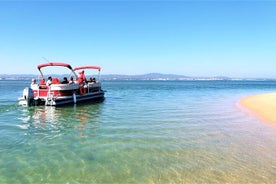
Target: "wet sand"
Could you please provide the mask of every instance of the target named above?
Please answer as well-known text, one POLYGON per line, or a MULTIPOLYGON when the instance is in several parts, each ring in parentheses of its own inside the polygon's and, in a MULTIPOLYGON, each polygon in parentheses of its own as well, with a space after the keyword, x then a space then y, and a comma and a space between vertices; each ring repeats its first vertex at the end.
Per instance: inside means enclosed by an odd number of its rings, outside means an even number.
POLYGON ((275 125, 276 125, 276 93, 271 93, 269 94, 263 94, 245 97, 246 98, 241 99, 240 104, 252 112, 259 118, 262 120, 268 122, 266 123, 271 123, 275 125))

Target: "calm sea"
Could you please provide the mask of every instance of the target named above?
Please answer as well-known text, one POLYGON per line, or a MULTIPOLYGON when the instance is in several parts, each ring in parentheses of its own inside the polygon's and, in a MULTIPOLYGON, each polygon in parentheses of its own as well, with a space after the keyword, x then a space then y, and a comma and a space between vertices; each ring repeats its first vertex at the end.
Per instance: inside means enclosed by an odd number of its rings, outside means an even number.
POLYGON ((238 105, 238 99, 253 94, 276 92, 276 81, 103 81, 103 88, 107 91, 105 100, 99 103, 61 107, 22 107, 17 105, 17 98, 22 95, 23 88, 29 85, 30 81, 5 81, 1 80, 0 88, 0 183, 120 183, 246 183, 276 183, 276 128, 259 120, 238 105))

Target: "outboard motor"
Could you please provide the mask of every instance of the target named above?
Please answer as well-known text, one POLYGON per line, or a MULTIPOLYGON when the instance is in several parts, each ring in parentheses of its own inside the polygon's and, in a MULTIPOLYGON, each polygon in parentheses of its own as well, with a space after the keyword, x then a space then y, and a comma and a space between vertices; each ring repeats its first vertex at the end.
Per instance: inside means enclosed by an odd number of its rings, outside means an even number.
POLYGON ((26 102, 26 105, 29 106, 33 104, 34 96, 33 91, 30 87, 26 87, 25 89, 24 87, 23 93, 23 97, 26 102))

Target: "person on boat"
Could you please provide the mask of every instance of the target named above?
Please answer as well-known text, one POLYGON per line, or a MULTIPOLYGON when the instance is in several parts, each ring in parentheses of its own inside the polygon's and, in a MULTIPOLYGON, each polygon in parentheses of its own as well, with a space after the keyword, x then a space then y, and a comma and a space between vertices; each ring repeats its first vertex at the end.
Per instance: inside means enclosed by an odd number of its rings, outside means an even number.
POLYGON ((31 85, 37 84, 36 83, 36 79, 33 78, 32 81, 31 85))
POLYGON ((52 78, 53 77, 49 76, 47 81, 46 84, 48 86, 50 86, 52 83, 52 78))
POLYGON ((67 77, 64 77, 62 82, 60 83, 64 84, 68 84, 69 82, 68 83, 67 77))
POLYGON ((78 84, 81 84, 85 82, 86 84, 87 82, 87 81, 86 77, 84 73, 84 70, 80 71, 82 72, 79 72, 78 80, 78 84))
POLYGON ((43 78, 41 78, 40 83, 40 85, 46 85, 45 79, 43 78))
POLYGON ((59 79, 55 77, 55 78, 52 79, 52 84, 60 84, 60 83, 59 79))
POLYGON ((69 80, 69 84, 73 84, 74 83, 74 79, 72 75, 69 80))
POLYGON ((91 83, 95 82, 92 77, 90 77, 88 82, 91 83))

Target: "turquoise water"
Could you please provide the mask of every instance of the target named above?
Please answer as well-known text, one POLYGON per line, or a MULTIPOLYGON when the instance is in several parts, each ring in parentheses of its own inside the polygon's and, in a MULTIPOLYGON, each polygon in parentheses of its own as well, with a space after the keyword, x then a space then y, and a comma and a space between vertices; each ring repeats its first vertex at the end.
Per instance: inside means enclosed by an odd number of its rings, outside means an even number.
POLYGON ((238 100, 243 97, 254 94, 276 92, 276 81, 103 81, 103 88, 107 90, 105 100, 99 103, 61 107, 37 107, 25 108, 17 105, 17 99, 22 93, 23 88, 28 85, 30 81, 0 81, 0 179, 0 183, 274 183, 276 179, 276 127, 262 122, 238 105, 238 100))

